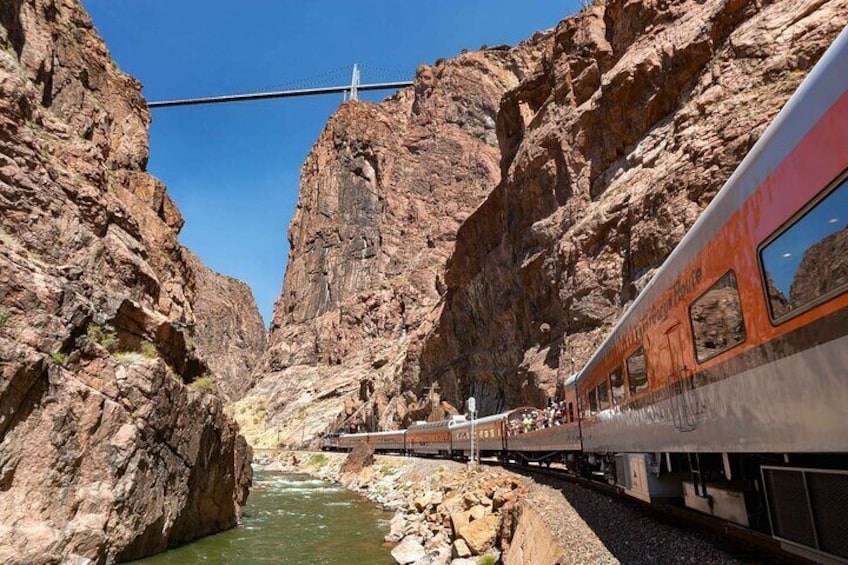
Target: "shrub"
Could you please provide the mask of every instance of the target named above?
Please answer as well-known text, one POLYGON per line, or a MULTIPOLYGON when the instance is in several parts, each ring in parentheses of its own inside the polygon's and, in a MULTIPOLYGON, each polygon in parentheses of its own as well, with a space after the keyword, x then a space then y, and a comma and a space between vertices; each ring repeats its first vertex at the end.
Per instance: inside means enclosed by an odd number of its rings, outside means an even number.
POLYGON ((59 366, 64 365, 67 359, 67 355, 60 352, 56 352, 51 354, 51 359, 53 363, 59 366))
POLYGON ((206 373, 189 384, 189 387, 199 392, 206 394, 211 394, 214 390, 214 379, 212 375, 208 373, 206 373))
POLYGON ((140 352, 144 357, 149 358, 158 358, 158 350, 154 344, 148 341, 142 341, 140 345, 140 352))
POLYGON ((477 565, 496 565, 496 560, 493 555, 484 555, 479 557, 477 561, 477 565))
POLYGON ((105 330, 103 327, 96 324, 89 324, 87 331, 87 335, 89 339, 99 344, 112 354, 119 348, 119 342, 115 333, 105 330))
POLYGON ((4 327, 5 326, 9 319, 10 315, 9 311, 4 307, 0 306, 0 327, 4 327))
POLYGON ((308 463, 310 466, 317 467, 322 467, 328 462, 328 458, 323 454, 314 454, 310 456, 308 463))

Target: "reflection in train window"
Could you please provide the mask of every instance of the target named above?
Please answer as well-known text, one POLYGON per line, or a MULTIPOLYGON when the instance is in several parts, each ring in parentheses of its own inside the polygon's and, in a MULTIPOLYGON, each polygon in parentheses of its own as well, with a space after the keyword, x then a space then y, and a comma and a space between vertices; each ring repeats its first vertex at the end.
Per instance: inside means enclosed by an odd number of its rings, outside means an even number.
POLYGON ((598 408, 597 403, 596 393, 595 388, 589 391, 588 395, 590 414, 595 414, 598 408))
POLYGON ((618 405, 625 399, 625 390, 622 367, 618 367, 610 373, 610 379, 613 404, 618 405))
POLYGON ((745 341, 746 337, 740 297, 734 272, 730 270, 703 294, 691 304, 689 311, 697 361, 701 363, 745 341))
POLYGON ((605 410, 610 407, 610 403, 608 386, 608 382, 605 380, 598 385, 598 394, 599 406, 600 410, 605 410))
POLYGON ((630 395, 633 395, 648 390, 648 378, 646 366, 646 358, 644 348, 641 348, 628 358, 626 362, 630 395))
POLYGON ((779 319, 796 310, 848 288, 848 178, 844 178, 832 191, 792 225, 761 250, 761 259, 772 318, 779 319))

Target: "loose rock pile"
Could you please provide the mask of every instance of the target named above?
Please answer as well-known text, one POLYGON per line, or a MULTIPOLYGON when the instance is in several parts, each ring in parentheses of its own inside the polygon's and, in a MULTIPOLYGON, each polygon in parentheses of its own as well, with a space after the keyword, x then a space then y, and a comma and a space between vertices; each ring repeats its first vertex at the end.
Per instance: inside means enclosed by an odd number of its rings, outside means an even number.
POLYGON ((390 530, 385 539, 390 542, 401 542, 391 553, 399 564, 430 565, 442 564, 461 565, 477 563, 476 556, 491 555, 495 563, 500 557, 502 546, 502 528, 511 509, 524 489, 520 479, 477 468, 468 468, 458 473, 437 472, 427 484, 416 485, 410 489, 403 504, 390 523, 390 530))

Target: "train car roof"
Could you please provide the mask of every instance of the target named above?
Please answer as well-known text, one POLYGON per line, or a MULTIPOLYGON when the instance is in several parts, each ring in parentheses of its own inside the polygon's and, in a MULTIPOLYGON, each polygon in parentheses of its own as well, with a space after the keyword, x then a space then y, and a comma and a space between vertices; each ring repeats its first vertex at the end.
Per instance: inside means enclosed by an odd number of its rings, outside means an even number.
POLYGON ((372 432, 365 435, 374 436, 381 436, 401 434, 405 433, 406 430, 387 430, 389 431, 372 432))
POLYGON ((628 331, 643 317, 659 296, 673 284, 692 259, 714 236, 800 142, 803 138, 848 88, 848 27, 840 34, 789 100, 731 176, 654 276, 621 317, 610 333, 579 373, 578 380, 591 373, 600 361, 610 352, 619 336, 628 331))
MULTIPOLYGON (((475 419, 474 422, 476 424, 482 424, 489 423, 505 419, 508 413, 500 413, 496 414, 487 416, 480 418, 475 419)), ((456 424, 451 429, 470 428, 471 424, 471 420, 467 420, 456 424)))
POLYGON ((439 420, 441 421, 433 422, 419 421, 415 422, 408 427, 409 431, 420 429, 429 429, 443 427, 449 427, 451 420, 439 420))

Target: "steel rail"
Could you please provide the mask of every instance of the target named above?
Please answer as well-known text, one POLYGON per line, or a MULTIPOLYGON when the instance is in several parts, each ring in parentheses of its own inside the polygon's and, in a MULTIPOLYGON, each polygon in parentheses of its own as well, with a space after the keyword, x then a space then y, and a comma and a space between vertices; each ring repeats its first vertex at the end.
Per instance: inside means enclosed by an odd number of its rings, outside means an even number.
MULTIPOLYGON (((284 90, 247 94, 225 95, 207 97, 154 101, 148 103, 148 108, 157 108, 198 105, 231 102, 258 100, 330 94, 347 92, 351 90, 351 85, 303 89, 284 90)), ((414 85, 412 81, 396 81, 392 82, 376 83, 357 85, 358 92, 396 89, 414 85)))

